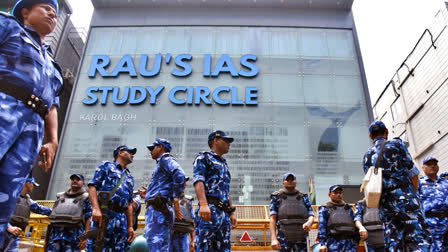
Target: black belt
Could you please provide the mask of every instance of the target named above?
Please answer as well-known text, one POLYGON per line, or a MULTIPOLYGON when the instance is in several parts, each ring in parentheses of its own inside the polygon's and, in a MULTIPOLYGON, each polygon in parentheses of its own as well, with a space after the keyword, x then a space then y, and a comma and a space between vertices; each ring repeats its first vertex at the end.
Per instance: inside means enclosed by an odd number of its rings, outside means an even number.
POLYGON ((45 117, 48 113, 48 107, 41 98, 31 93, 27 90, 23 88, 6 82, 2 80, 0 80, 0 92, 2 92, 15 98, 22 101, 25 105, 29 106, 33 111, 40 115, 42 119, 45 119, 45 117))
MULTIPOLYGON (((164 204, 168 204, 168 206, 172 207, 173 205, 173 203, 172 202, 165 199, 166 198, 161 197, 160 200, 161 198, 161 203, 164 204)), ((148 205, 153 205, 158 203, 153 199, 149 199, 145 201, 145 204, 148 205)))
POLYGON ((225 204, 220 200, 216 197, 210 196, 206 196, 207 202, 214 205, 221 210, 230 214, 231 213, 235 211, 236 209, 235 207, 231 207, 227 204, 225 204))
POLYGON ((425 216, 428 217, 433 217, 444 218, 448 217, 448 213, 446 212, 439 213, 425 212, 425 216))

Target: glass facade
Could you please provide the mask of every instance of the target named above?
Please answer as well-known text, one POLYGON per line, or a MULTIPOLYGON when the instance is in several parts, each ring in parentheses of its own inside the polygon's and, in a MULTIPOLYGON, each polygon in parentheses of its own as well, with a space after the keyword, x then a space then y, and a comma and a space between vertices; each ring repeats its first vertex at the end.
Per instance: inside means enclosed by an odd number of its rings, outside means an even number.
MULTIPOLYGON (((207 137, 212 130, 222 129, 236 138, 226 156, 232 176, 231 193, 234 204, 268 204, 271 192, 281 189, 282 175, 290 170, 297 175, 298 188, 308 193, 309 177, 313 180, 317 205, 328 200, 328 187, 333 184, 360 184, 363 176, 361 164, 362 156, 370 144, 367 134, 368 116, 352 30, 334 29, 261 27, 142 27, 92 28, 76 85, 49 192, 50 197, 67 188, 68 176, 73 173, 83 173, 88 180, 92 177, 94 170, 102 160, 112 160, 112 150, 121 143, 138 149, 130 169, 135 179, 136 189, 149 182, 155 164, 145 146, 158 137, 169 139, 173 146, 172 154, 177 158, 187 175, 191 176, 194 157, 201 151, 208 150, 207 137), (176 86, 197 87, 208 87, 211 91, 220 86, 236 87, 235 94, 238 99, 244 100, 245 87, 257 87, 258 105, 221 105, 214 103, 210 105, 174 105, 168 98, 169 91, 176 86), (148 86, 154 89, 160 86, 165 87, 157 98, 156 104, 149 104, 149 97, 144 103, 136 105, 117 105, 112 103, 109 95, 107 104, 84 105, 82 101, 86 98, 86 89, 92 86, 101 87, 120 87, 119 99, 123 94, 125 87, 148 86), (229 55, 237 71, 246 69, 240 65, 240 58, 247 54, 256 55, 257 59, 254 63, 258 68, 258 75, 251 78, 235 77, 223 72, 217 77, 203 77, 204 58, 205 54, 211 54, 211 70, 223 54, 229 55), (130 55, 137 70, 136 78, 122 72, 115 78, 103 77, 97 73, 95 77, 87 76, 94 55, 108 55, 111 63, 105 68, 110 74, 124 55, 130 55), (183 70, 174 64, 174 58, 182 54, 190 54, 193 58, 187 62, 192 68, 192 73, 185 77, 177 77, 170 74, 174 69, 183 70), (147 55, 149 59, 145 68, 149 71, 154 67, 156 54, 161 54, 160 73, 152 77, 144 77, 138 73, 141 55, 147 55), (169 53, 173 59, 168 63, 169 53)), ((221 94, 221 98, 230 99, 231 93, 221 94)), ((188 192, 194 195, 193 187, 189 185, 188 192)))

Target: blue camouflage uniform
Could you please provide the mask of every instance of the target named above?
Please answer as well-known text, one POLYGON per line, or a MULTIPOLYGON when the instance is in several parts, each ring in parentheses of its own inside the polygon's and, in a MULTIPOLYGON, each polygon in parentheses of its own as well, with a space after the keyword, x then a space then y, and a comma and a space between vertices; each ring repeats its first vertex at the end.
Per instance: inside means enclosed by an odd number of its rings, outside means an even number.
POLYGON ((153 199, 158 195, 166 201, 166 206, 170 214, 164 214, 159 211, 154 209, 153 205, 147 205, 145 216, 145 225, 144 234, 150 251, 170 251, 171 232, 174 222, 174 211, 171 206, 173 197, 179 199, 184 190, 183 187, 185 179, 185 174, 176 159, 172 155, 166 152, 157 159, 157 163, 152 174, 151 181, 147 188, 145 200, 153 199))
MULTIPOLYGON (((277 238, 280 244, 281 248, 279 251, 283 251, 287 252, 291 251, 303 252, 307 251, 307 242, 291 242, 287 241, 283 231, 280 227, 280 222, 278 217, 276 221, 277 233, 277 238)), ((280 205, 281 200, 278 195, 272 194, 271 197, 271 201, 269 206, 270 212, 270 216, 274 215, 278 216, 278 212, 280 205)), ((303 201, 308 211, 308 216, 314 216, 312 208, 311 203, 307 194, 303 194, 303 201)))
POLYGON ((385 227, 385 242, 386 250, 391 251, 404 251, 409 248, 413 251, 426 251, 430 241, 430 235, 427 230, 420 204, 417 194, 414 192, 410 178, 418 174, 418 170, 415 166, 406 148, 400 139, 393 139, 388 141, 383 137, 378 137, 374 139, 372 147, 367 151, 363 159, 363 167, 365 174, 370 167, 375 165, 382 142, 387 141, 384 147, 382 155, 383 160, 379 167, 383 168, 383 189, 380 202, 380 217, 384 223, 385 227))
MULTIPOLYGON (((14 252, 18 251, 18 244, 21 238, 17 237, 13 236, 13 235, 6 231, 5 239, 4 244, 1 248, 0 251, 3 251, 14 252)), ((31 212, 39 214, 48 216, 50 215, 52 210, 51 208, 40 205, 34 201, 30 199, 29 198, 30 204, 30 208, 31 212)), ((7 227, 12 226, 8 222, 7 227)))
MULTIPOLYGON (((354 222, 358 221, 362 223, 363 223, 364 207, 362 203, 363 202, 357 202, 355 205, 354 222)), ((378 248, 373 247, 370 245, 369 245, 367 241, 366 241, 368 252, 380 252, 385 251, 385 249, 384 247, 378 248)), ((368 232, 367 234, 369 234, 368 232)))
MULTIPOLYGON (((229 205, 229 187, 231 179, 230 173, 225 158, 218 156, 215 152, 212 151, 208 152, 202 152, 195 158, 193 171, 194 175, 193 185, 200 180, 204 183, 205 195, 215 197, 225 204, 229 205)), ((195 251, 230 251, 231 247, 230 240, 230 231, 231 231, 229 214, 216 207, 214 204, 209 203, 209 205, 211 216, 211 221, 205 221, 201 219, 198 213, 199 211, 199 206, 196 210, 195 215, 195 251)))
POLYGON ((438 176, 435 182, 426 176, 419 177, 419 184, 418 191, 423 210, 425 214, 427 224, 431 233, 433 241, 431 247, 431 251, 448 251, 448 216, 433 216, 439 214, 448 214, 448 179, 438 176))
MULTIPOLYGON (((21 101, 0 91, 0 99, 1 103, 0 112, 0 209, 0 246, 2 246, 4 234, 9 220, 13 212, 17 199, 39 151, 43 135, 44 119, 21 101)), ((0 86, 13 88, 15 86, 26 90, 41 98, 48 107, 59 106, 59 100, 58 96, 62 87, 62 77, 60 68, 55 62, 51 55, 50 46, 42 44, 39 34, 30 27, 24 25, 8 14, 0 11, 0 86)))
MULTIPOLYGON (((188 233, 173 233, 171 237, 171 252, 188 252, 189 250, 189 241, 190 241, 188 233)), ((190 208, 190 213, 193 218, 194 218, 193 207, 190 208)))
MULTIPOLYGON (((125 212, 132 200, 133 195, 134 179, 127 168, 122 169, 121 165, 117 161, 111 162, 106 161, 96 168, 93 178, 89 182, 88 186, 92 185, 96 187, 97 192, 104 191, 110 192, 119 182, 122 176, 126 176, 109 201, 109 206, 113 206, 116 210, 120 209, 120 212, 117 211, 107 210, 107 215, 109 219, 105 236, 104 237, 104 247, 102 251, 125 251, 128 236, 127 227, 127 220, 125 212)), ((86 251, 93 251, 95 239, 89 239, 86 246, 86 251)), ((91 218, 90 224, 92 229, 98 228, 98 223, 91 218)))
MULTIPOLYGON (((318 239, 321 246, 327 246, 328 252, 342 252, 340 251, 349 252, 355 252, 356 248, 355 239, 336 239, 330 235, 328 225, 327 225, 329 217, 329 210, 326 205, 322 205, 319 209, 318 222, 318 239)), ((354 218, 354 214, 352 208, 349 209, 350 216, 354 218)))
MULTIPOLYGON (((65 251, 66 252, 77 252, 81 250, 78 247, 79 241, 78 237, 84 232, 84 226, 78 228, 70 227, 50 227, 48 233, 49 231, 48 238, 48 243, 46 251, 51 252, 65 251)), ((84 222, 88 220, 91 216, 92 210, 89 199, 86 199, 83 204, 83 216, 84 222)))

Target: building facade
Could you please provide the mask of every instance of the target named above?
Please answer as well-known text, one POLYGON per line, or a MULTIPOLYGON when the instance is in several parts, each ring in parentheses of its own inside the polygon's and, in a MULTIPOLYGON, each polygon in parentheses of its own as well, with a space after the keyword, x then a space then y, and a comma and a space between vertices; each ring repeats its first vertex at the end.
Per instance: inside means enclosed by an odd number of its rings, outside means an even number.
POLYGON ((408 148, 417 166, 421 168, 423 159, 427 156, 434 156, 439 160, 440 172, 447 171, 448 157, 448 119, 444 116, 448 108, 448 104, 445 99, 448 95, 448 87, 447 83, 448 77, 448 32, 445 28, 448 24, 448 16, 447 3, 436 13, 432 26, 425 30, 413 49, 404 60, 374 105, 373 110, 375 119, 384 121, 390 132, 390 137, 399 137, 408 143, 408 148))
MULTIPOLYGON (((126 1, 112 0, 108 1, 92 0, 95 10, 64 127, 47 198, 52 199, 57 192, 64 189, 67 176, 72 173, 81 173, 90 179, 101 160, 112 160, 112 150, 120 144, 137 147, 138 151, 130 168, 138 188, 149 183, 155 163, 145 146, 157 138, 168 138, 173 145, 172 154, 177 158, 187 175, 192 175, 194 157, 201 151, 208 150, 207 137, 211 131, 221 129, 236 137, 226 157, 232 177, 231 193, 234 204, 268 204, 271 192, 279 190, 283 173, 290 171, 296 173, 299 188, 307 193, 311 177, 318 203, 326 202, 329 184, 359 185, 363 176, 361 162, 363 154, 370 144, 367 134, 367 127, 372 118, 366 81, 351 11, 352 1, 294 1, 254 0, 228 1, 208 0, 126 1)), ((193 194, 191 185, 188 190, 193 194)))

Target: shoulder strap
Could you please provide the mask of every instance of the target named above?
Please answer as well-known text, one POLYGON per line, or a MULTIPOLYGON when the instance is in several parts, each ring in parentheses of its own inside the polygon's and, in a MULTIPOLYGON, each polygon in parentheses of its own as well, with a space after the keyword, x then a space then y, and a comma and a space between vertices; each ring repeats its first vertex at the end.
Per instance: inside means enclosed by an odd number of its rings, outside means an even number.
POLYGON ((115 192, 122 183, 124 179, 127 175, 127 170, 124 170, 123 174, 119 181, 112 190, 109 194, 108 196, 108 200, 110 200, 110 199, 115 192))
POLYGON ((377 159, 376 161, 374 170, 374 174, 378 174, 378 171, 379 165, 382 161, 383 159, 382 155, 384 147, 387 141, 386 139, 385 141, 383 141, 380 148, 380 153, 379 151, 377 159))

